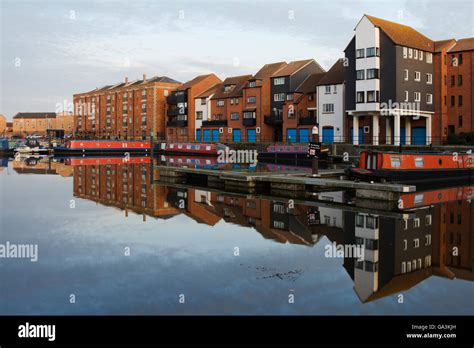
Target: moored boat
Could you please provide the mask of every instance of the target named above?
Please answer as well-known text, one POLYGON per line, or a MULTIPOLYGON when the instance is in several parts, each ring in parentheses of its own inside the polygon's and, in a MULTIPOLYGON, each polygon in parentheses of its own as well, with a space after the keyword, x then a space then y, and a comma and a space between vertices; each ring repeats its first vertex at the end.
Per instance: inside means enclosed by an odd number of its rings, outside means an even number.
POLYGON ((372 151, 362 151, 360 154, 358 167, 347 168, 346 173, 349 178, 367 181, 390 182, 418 183, 427 182, 441 182, 454 179, 459 180, 471 180, 474 175, 474 157, 471 153, 431 152, 406 152, 400 153, 394 152, 372 151))
POLYGON ((87 154, 114 154, 137 153, 151 153, 151 147, 149 141, 130 141, 124 140, 120 141, 102 140, 72 140, 70 141, 66 141, 63 146, 57 146, 53 148, 54 154, 82 155, 87 154))
MULTIPOLYGON (((259 160, 266 163, 289 164, 293 164, 297 163, 302 165, 306 164, 311 166, 311 161, 312 159, 308 157, 308 145, 301 145, 303 144, 295 145, 273 144, 267 147, 265 152, 259 152, 259 160)), ((323 147, 319 156, 319 160, 327 160, 329 153, 329 149, 323 147)))
POLYGON ((226 145, 219 143, 160 143, 155 146, 155 151, 169 155, 176 155, 187 154, 195 156, 218 156, 219 151, 225 151, 227 147, 226 145))

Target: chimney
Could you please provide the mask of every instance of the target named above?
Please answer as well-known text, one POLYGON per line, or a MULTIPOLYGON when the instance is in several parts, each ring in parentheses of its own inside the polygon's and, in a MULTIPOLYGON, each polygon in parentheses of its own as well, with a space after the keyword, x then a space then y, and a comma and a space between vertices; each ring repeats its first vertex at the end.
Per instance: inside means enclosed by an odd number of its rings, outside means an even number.
POLYGON ((125 77, 125 84, 128 84, 128 77, 125 77))
POLYGON ((147 81, 146 80, 146 74, 143 74, 143 82, 147 81))

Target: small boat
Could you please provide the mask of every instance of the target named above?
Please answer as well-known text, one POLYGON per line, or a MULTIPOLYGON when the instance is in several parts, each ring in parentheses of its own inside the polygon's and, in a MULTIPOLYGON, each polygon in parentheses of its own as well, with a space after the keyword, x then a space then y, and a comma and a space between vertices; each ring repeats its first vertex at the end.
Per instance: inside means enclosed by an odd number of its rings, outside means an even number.
MULTIPOLYGON (((312 159, 308 157, 308 145, 294 145, 272 144, 267 147, 265 152, 259 152, 258 159, 259 157, 259 161, 267 163, 286 164, 298 164, 304 166, 311 166, 312 159)), ((327 160, 329 153, 329 148, 325 147, 327 148, 322 148, 321 152, 319 156, 319 160, 327 160)))
POLYGON ((224 151, 228 148, 226 145, 219 143, 161 143, 155 146, 155 151, 158 152, 164 153, 168 155, 176 155, 187 154, 195 156, 218 156, 220 151, 224 151))
POLYGON ((360 152, 359 162, 358 167, 351 167, 346 169, 346 175, 352 179, 357 179, 365 181, 388 182, 418 183, 433 182, 442 182, 452 180, 471 180, 474 176, 474 156, 470 153, 432 152, 407 152, 399 153, 395 152, 373 151, 368 150, 360 152))
POLYGON ((120 141, 100 140, 72 140, 70 141, 66 141, 63 146, 57 146, 53 148, 54 154, 80 155, 93 154, 114 154, 137 153, 150 153, 151 149, 150 142, 146 141, 128 141, 124 140, 120 141))
POLYGON ((13 150, 15 154, 19 154, 23 155, 28 154, 32 154, 47 153, 48 149, 45 147, 40 145, 38 141, 33 139, 29 139, 25 142, 23 142, 17 143, 13 150))

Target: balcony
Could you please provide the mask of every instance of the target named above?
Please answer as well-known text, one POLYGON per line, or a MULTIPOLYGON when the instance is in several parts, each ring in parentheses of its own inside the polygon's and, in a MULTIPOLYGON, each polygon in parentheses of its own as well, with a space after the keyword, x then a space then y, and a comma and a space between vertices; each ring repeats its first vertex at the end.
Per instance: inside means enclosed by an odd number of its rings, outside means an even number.
POLYGON ((264 123, 270 125, 281 125, 283 122, 283 118, 282 114, 273 113, 269 115, 266 115, 264 118, 264 123))
POLYGON ((188 120, 171 120, 167 122, 167 127, 187 127, 188 122, 186 121, 188 120))
POLYGON ((212 120, 210 121, 203 121, 202 123, 202 127, 214 127, 227 126, 227 120, 212 120))
POLYGON ((170 116, 187 115, 187 108, 172 108, 167 110, 167 115, 170 116), (181 114, 180 112, 181 110, 181 114))
POLYGON ((298 120, 298 125, 316 125, 316 117, 312 116, 314 117, 305 116, 307 117, 299 117, 298 120))
POLYGON ((246 126, 255 126, 256 124, 256 119, 254 118, 244 118, 243 121, 243 125, 246 126))

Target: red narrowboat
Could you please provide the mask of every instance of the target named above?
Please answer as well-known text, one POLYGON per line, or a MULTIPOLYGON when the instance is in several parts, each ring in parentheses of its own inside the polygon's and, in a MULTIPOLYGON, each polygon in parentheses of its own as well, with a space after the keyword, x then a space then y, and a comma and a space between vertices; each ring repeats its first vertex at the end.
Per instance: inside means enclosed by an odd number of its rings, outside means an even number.
POLYGON ((120 164, 118 165, 125 164, 138 164, 142 163, 146 164, 151 163, 151 157, 125 157, 119 156, 121 157, 78 157, 66 158, 63 162, 67 165, 75 166, 82 165, 107 165, 120 164))
POLYGON ((226 145, 219 143, 173 143, 165 144, 167 143, 162 143, 155 146, 155 152, 162 152, 168 155, 181 155, 186 154, 196 156, 218 156, 219 151, 224 151, 228 148, 226 145))
POLYGON ((346 170, 346 174, 353 179, 358 179, 366 181, 420 183, 429 181, 436 182, 441 182, 454 179, 459 180, 470 180, 474 174, 474 155, 469 153, 427 152, 405 152, 401 153, 393 152, 371 151, 362 151, 360 154, 358 167, 351 167, 346 170))
POLYGON ((72 140, 67 142, 62 146, 53 147, 55 154, 66 154, 70 155, 79 154, 81 155, 86 154, 121 154, 128 153, 150 153, 151 149, 150 142, 146 141, 130 141, 124 140, 120 141, 98 140, 72 140))

